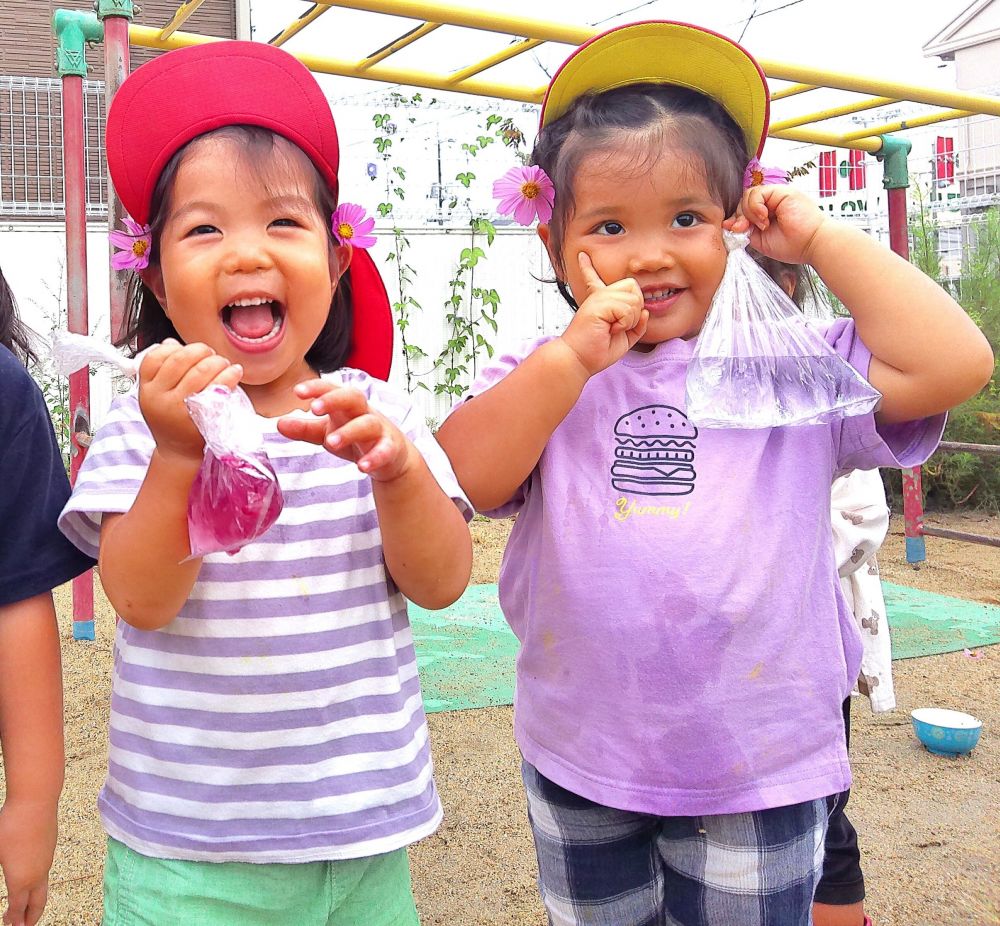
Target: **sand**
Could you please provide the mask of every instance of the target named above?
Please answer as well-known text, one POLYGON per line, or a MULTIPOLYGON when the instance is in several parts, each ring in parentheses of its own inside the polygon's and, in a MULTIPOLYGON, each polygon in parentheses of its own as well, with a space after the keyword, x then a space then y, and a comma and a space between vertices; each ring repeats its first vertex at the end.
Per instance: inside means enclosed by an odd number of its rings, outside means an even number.
MULTIPOLYGON (((877 926, 987 926, 1000 923, 1000 646, 982 648, 979 660, 958 653, 894 662, 898 709, 873 718, 865 698, 854 699, 852 757, 856 781, 848 811, 859 831, 869 892, 868 908, 877 926), (983 738, 971 757, 945 760, 928 754, 912 736, 908 710, 930 705, 963 709, 984 720, 983 738)), ((535 862, 519 779, 519 758, 511 736, 512 709, 505 707, 434 714, 430 721, 437 777, 445 807, 445 821, 438 833, 414 847, 411 853, 415 891, 425 926, 545 926, 534 884, 535 862)), ((73 642, 70 636, 68 587, 56 594, 61 618, 66 695, 67 781, 60 809, 60 838, 43 926, 82 926, 99 923, 104 839, 94 802, 106 769, 108 694, 113 618, 105 600, 100 599, 96 643, 73 642)), ((927 538, 929 561, 916 572, 904 562, 901 518, 897 518, 879 560, 887 581, 1000 605, 1000 549, 927 538)), ((476 582, 494 581, 508 523, 475 521, 476 582)), ((961 513, 928 517, 928 523, 1000 537, 1000 519, 961 513)), ((6 899, 0 882, 0 904, 6 899)))

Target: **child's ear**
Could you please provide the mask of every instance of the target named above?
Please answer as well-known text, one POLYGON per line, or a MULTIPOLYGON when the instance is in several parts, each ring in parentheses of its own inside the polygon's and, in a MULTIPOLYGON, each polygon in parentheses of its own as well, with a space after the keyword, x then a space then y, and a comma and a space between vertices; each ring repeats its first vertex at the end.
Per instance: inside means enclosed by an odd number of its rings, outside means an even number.
POLYGON ((162 272, 159 265, 150 264, 145 268, 138 272, 139 276, 143 283, 153 294, 165 312, 169 315, 163 282, 162 272))
POLYGON ((545 223, 539 223, 537 227, 537 234, 545 247, 551 264, 556 273, 562 273, 562 269, 560 256, 554 253, 551 244, 551 230, 549 224, 545 223))
POLYGON ((330 248, 330 273, 331 279, 336 284, 351 264, 353 253, 353 248, 348 244, 337 244, 330 248))

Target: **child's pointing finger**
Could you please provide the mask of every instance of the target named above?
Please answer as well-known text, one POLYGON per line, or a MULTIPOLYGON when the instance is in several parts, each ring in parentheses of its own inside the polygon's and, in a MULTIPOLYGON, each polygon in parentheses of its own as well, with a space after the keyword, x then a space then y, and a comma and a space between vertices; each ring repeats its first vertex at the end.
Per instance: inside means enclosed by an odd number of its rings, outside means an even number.
POLYGON ((578 261, 584 280, 589 292, 593 293, 606 288, 606 284, 599 275, 594 267, 589 255, 582 250, 578 255, 578 261))

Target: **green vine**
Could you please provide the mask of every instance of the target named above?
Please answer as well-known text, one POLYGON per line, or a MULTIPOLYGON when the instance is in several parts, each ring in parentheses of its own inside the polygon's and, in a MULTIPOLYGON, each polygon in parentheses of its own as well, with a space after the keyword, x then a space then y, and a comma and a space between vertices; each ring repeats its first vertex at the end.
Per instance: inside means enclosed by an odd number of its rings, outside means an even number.
MULTIPOLYGON (((449 328, 446 343, 425 372, 418 372, 417 364, 431 355, 411 340, 412 311, 423 309, 412 293, 418 271, 405 259, 410 242, 397 222, 393 224, 393 249, 386 259, 395 263, 398 298, 392 305, 395 323, 400 332, 407 390, 410 394, 417 388, 432 389, 434 393, 458 397, 468 390, 466 380, 475 377, 483 353, 490 358, 495 354, 490 338, 498 333, 498 316, 501 299, 496 288, 476 286, 476 268, 494 242, 496 230, 487 215, 470 216, 468 241, 463 243, 444 303, 446 324, 449 328), (433 388, 421 379, 425 377, 433 378, 433 388)), ((373 142, 385 165, 385 199, 378 207, 378 215, 384 219, 394 216, 396 205, 405 199, 406 170, 398 165, 389 167, 389 160, 400 151, 394 144, 397 128, 390 113, 382 112, 372 117, 376 133, 373 142)), ((525 136, 512 120, 491 113, 474 139, 461 144, 460 149, 471 159, 498 141, 515 152, 523 163, 525 136)), ((475 171, 467 168, 455 174, 455 181, 468 190, 476 179, 475 171)), ((419 93, 408 99, 401 94, 393 94, 392 103, 399 108, 422 100, 419 93)), ((458 206, 458 197, 452 194, 448 203, 449 211, 458 206)))
MULTIPOLYGON (((415 270, 404 258, 410 244, 401 227, 394 221, 392 230, 393 238, 393 248, 387 256, 386 261, 395 263, 398 297, 391 305, 396 326, 399 331, 405 370, 406 391, 411 394, 417 386, 427 387, 416 381, 415 362, 428 356, 424 350, 410 340, 408 330, 414 310, 421 311, 422 307, 412 294, 415 270)), ((405 200, 406 170, 398 165, 393 165, 385 174, 385 200, 378 205, 377 210, 380 218, 386 218, 394 213, 394 200, 400 202, 405 200)), ((372 117, 377 134, 372 141, 387 167, 390 157, 389 151, 393 145, 393 136, 398 131, 389 113, 378 113, 372 117)), ((396 93, 396 105, 407 102, 403 96, 396 93)), ((419 103, 421 96, 418 92, 408 102, 419 103)))

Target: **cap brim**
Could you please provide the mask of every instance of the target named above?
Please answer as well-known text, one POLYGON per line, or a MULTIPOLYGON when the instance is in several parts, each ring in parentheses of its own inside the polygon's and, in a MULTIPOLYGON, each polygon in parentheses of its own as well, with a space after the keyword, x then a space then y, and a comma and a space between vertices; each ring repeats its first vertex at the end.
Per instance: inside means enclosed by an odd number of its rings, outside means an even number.
POLYGON ((597 36, 578 48, 563 64, 550 82, 542 107, 540 125, 544 126, 565 113, 574 99, 586 93, 604 91, 635 83, 669 83, 695 90, 718 101, 744 132, 749 153, 760 155, 766 137, 769 115, 769 93, 765 75, 755 60, 738 44, 723 36, 690 24, 666 21, 649 21, 619 27, 597 36))
POLYGON ((353 311, 352 350, 345 365, 359 369, 378 379, 387 380, 390 372, 392 358, 394 330, 390 303, 384 283, 372 258, 366 250, 354 249, 350 266, 353 311))

